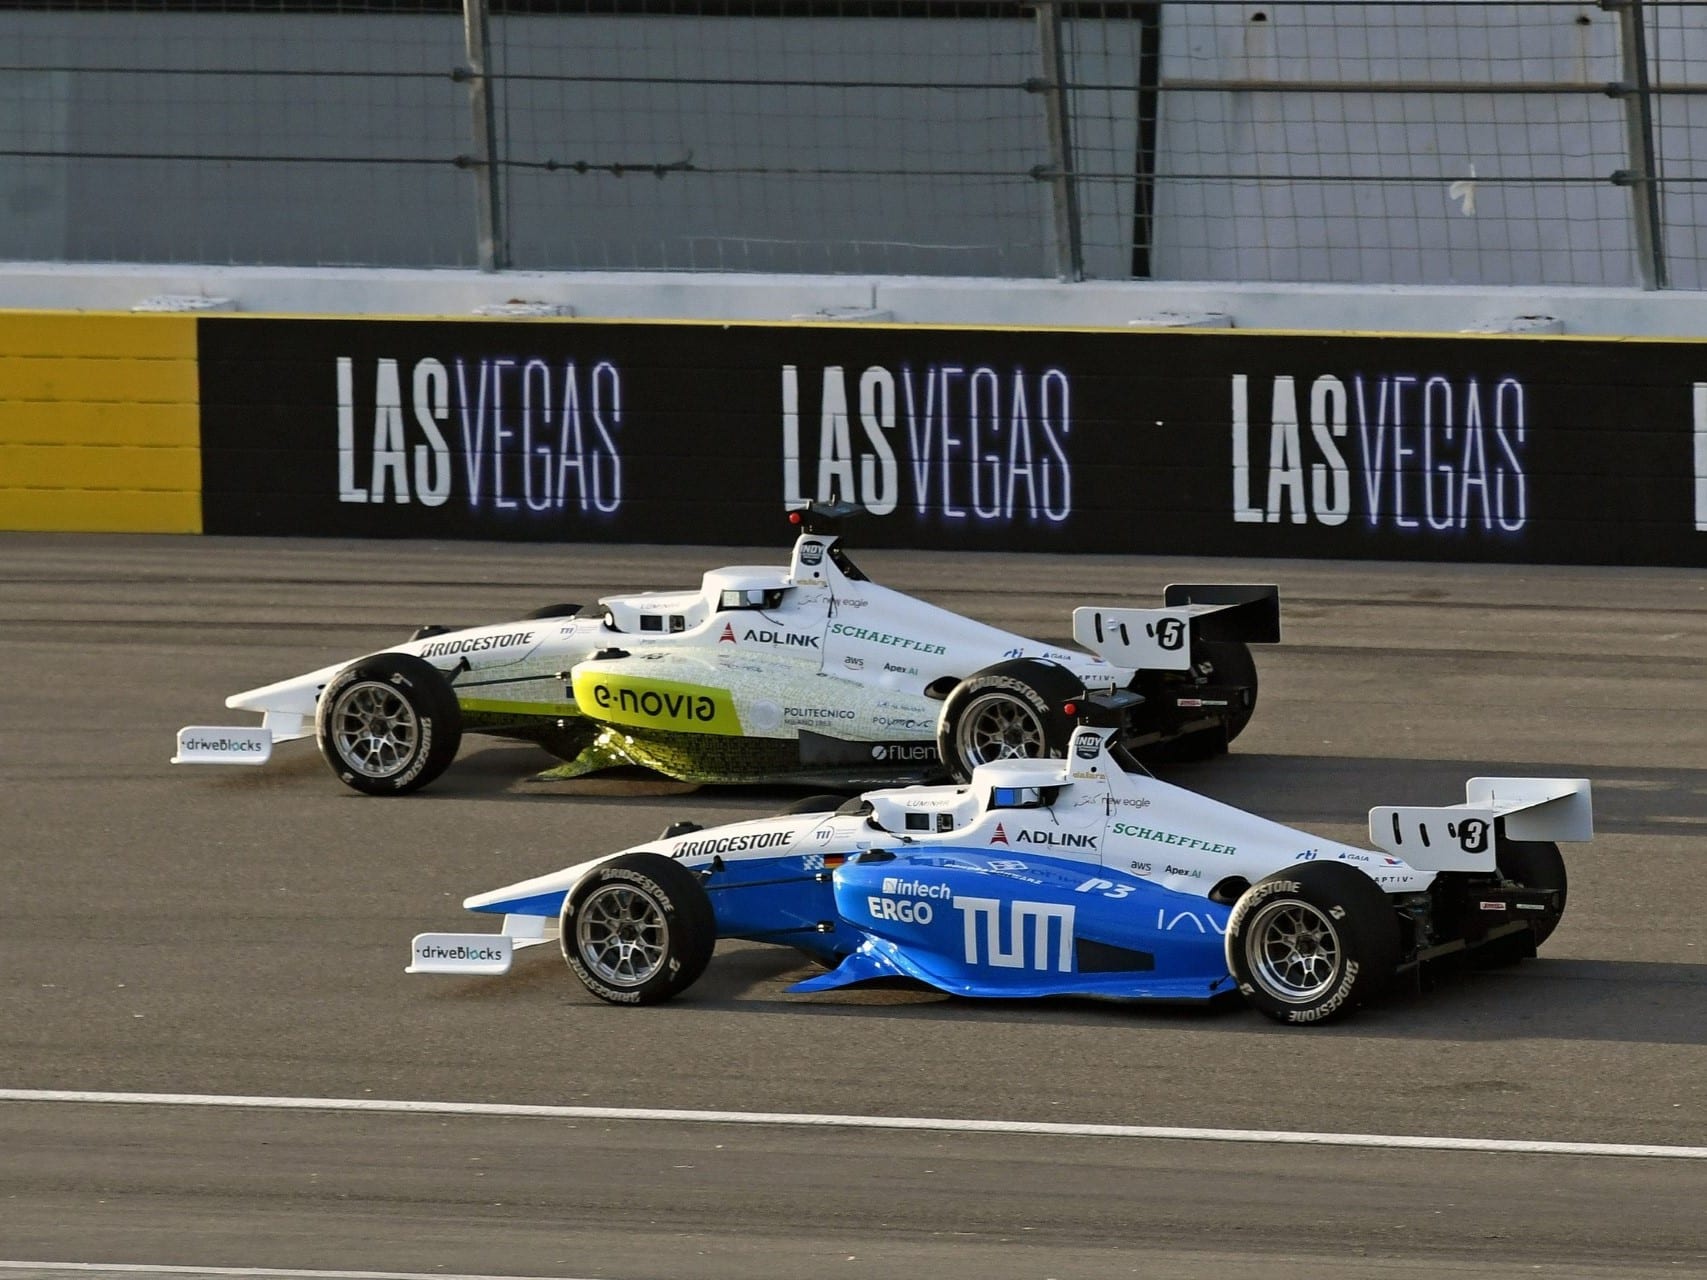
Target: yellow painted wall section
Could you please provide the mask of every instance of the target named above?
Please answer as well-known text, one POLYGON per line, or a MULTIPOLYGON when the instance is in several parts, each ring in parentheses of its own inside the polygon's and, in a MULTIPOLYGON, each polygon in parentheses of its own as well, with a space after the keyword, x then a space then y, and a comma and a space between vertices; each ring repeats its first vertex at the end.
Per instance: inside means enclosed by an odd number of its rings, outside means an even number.
POLYGON ((196 320, 192 315, 0 311, 0 530, 200 533, 202 529, 196 320))

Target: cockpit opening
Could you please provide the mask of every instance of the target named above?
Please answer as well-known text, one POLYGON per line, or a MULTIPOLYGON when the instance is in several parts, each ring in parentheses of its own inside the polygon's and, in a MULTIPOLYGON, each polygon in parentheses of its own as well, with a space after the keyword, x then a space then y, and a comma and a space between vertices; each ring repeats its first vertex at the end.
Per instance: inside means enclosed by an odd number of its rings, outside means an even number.
POLYGON ((781 607, 785 594, 784 588, 731 588, 720 591, 718 607, 721 611, 740 610, 773 610, 781 607))

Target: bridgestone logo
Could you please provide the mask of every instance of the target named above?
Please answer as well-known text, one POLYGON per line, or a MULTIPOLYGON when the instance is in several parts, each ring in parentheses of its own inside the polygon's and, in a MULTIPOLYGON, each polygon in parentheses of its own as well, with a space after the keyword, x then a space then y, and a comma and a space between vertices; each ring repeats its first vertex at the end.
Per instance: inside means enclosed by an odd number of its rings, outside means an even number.
POLYGON ((458 655, 533 643, 535 632, 527 631, 436 642, 423 647, 419 654, 423 657, 458 655))
POLYGON ((1289 1011, 1289 1020, 1295 1023, 1315 1022, 1330 1016, 1348 1001, 1352 994, 1359 971, 1359 964, 1354 960, 1347 960, 1344 977, 1332 996, 1314 1008, 1289 1011))
POLYGON ((674 858, 678 858, 773 848, 790 844, 794 833, 789 831, 769 831, 708 839, 690 840, 675 846, 670 855, 674 858))
POLYGON ((406 787, 425 768, 433 741, 433 722, 430 718, 422 717, 420 724, 420 738, 416 753, 409 768, 394 779, 393 785, 398 788, 406 787))

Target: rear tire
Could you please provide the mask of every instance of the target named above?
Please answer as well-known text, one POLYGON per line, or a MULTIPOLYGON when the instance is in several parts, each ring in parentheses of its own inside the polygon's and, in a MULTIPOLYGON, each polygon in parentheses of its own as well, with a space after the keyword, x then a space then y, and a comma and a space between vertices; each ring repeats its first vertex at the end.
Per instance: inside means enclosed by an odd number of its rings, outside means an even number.
POLYGON ((574 603, 561 603, 541 607, 524 614, 520 620, 542 620, 563 617, 570 617, 578 614, 582 606, 574 603))
POLYGON ((968 782, 975 766, 994 760, 1063 757, 1078 721, 1062 712, 1063 705, 1085 697, 1083 682, 1062 666, 1042 659, 1017 659, 987 668, 962 681, 948 696, 938 723, 937 746, 942 765, 957 782, 968 782))
POLYGON ((807 796, 795 801, 778 811, 777 816, 787 816, 835 812, 851 798, 844 794, 821 793, 807 796))
POLYGON ((1246 728, 1254 714, 1258 685, 1257 669, 1250 648, 1241 641, 1200 641, 1193 647, 1194 668, 1206 662, 1212 667, 1207 679, 1212 683, 1248 688, 1248 700, 1244 705, 1229 707, 1221 723, 1162 743, 1152 758, 1169 763, 1192 763, 1207 760, 1226 752, 1231 743, 1246 728))
POLYGON ((1319 1023, 1337 1018, 1380 995, 1390 983, 1398 963, 1400 946, 1397 919, 1386 895, 1367 875, 1344 863, 1300 863, 1263 879, 1245 891, 1232 908, 1225 935, 1227 963, 1243 995, 1256 1008, 1274 1020, 1291 1024, 1319 1023))
POLYGON ((1563 913, 1568 885, 1565 863, 1556 843, 1535 841, 1511 841, 1501 839, 1497 847, 1497 867, 1502 877, 1527 888, 1543 890, 1557 890, 1559 895, 1559 916, 1530 921, 1530 929, 1537 948, 1550 937, 1563 913))
POLYGON ((1254 714, 1258 691, 1258 674, 1253 655, 1248 645, 1239 641, 1204 641, 1200 646, 1202 657, 1212 664, 1211 682, 1248 687, 1248 699, 1244 705, 1229 709, 1226 724, 1226 740, 1229 744, 1243 732, 1254 714))
POLYGON ((594 869, 566 898, 561 920, 560 945, 567 964, 591 994, 612 1004, 652 1005, 674 997, 700 977, 709 963, 716 941, 716 921, 708 895, 694 874, 657 853, 624 854, 594 869))
POLYGON ((336 675, 322 692, 316 710, 316 736, 322 754, 340 780, 353 789, 370 795, 401 795, 415 792, 435 780, 455 758, 461 738, 461 709, 455 694, 437 669, 421 658, 401 653, 383 653, 355 662, 336 675))

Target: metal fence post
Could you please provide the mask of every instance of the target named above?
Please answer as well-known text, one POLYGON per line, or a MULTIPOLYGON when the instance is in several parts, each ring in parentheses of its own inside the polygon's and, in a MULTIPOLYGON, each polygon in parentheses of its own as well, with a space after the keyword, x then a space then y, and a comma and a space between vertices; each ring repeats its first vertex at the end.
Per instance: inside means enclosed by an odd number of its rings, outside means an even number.
POLYGON ((1035 7, 1044 78, 1029 86, 1043 93, 1051 161, 1048 173, 1052 186, 1052 216, 1056 273, 1064 281, 1078 281, 1084 279, 1080 220, 1074 174, 1070 106, 1067 100, 1067 65, 1062 43, 1061 7, 1057 0, 1037 0, 1035 7))
POLYGON ((498 174, 496 129, 488 75, 490 44, 487 0, 463 0, 466 67, 464 72, 469 88, 471 126, 474 154, 466 159, 466 166, 477 171, 477 227, 479 264, 481 271, 496 272, 509 267, 498 174))
POLYGON ((1632 211, 1639 268, 1644 289, 1655 290, 1668 288, 1652 111, 1653 98, 1649 70, 1642 0, 1600 0, 1605 7, 1618 10, 1624 78, 1617 91, 1625 99, 1625 114, 1630 168, 1613 174, 1613 182, 1631 187, 1632 211))

